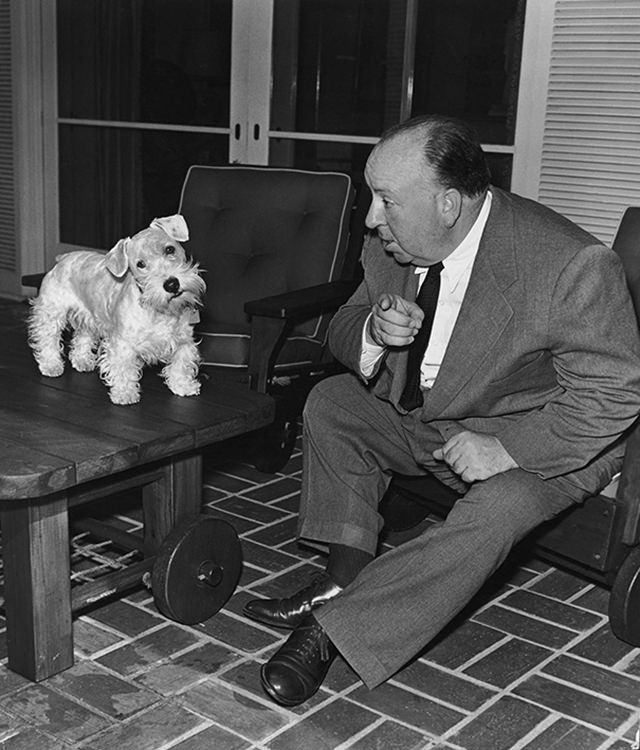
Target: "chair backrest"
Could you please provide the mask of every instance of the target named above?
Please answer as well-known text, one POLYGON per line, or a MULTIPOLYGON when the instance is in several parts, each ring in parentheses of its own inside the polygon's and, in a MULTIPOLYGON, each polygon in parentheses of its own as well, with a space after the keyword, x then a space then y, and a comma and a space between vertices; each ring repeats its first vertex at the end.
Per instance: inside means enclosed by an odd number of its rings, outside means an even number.
MULTIPOLYGON (((351 276, 355 269, 345 267, 349 235, 349 227, 355 192, 348 174, 262 167, 233 166, 223 167, 195 165, 189 169, 182 190, 179 211, 186 219, 190 234, 186 249, 206 272, 207 293, 198 331, 247 335, 250 330, 250 322, 244 310, 245 302, 351 276)), ((326 338, 327 316, 299 324, 293 334, 322 341, 326 338)))
POLYGON ((617 252, 622 261, 629 289, 637 316, 640 322, 640 207, 628 207, 624 213, 612 245, 613 249, 617 252))

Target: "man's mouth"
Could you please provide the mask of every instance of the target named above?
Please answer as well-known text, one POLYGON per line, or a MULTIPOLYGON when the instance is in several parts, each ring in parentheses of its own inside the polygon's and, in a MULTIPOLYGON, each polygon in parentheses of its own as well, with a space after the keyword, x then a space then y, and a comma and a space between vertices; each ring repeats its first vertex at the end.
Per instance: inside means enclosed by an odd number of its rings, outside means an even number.
POLYGON ((397 242, 394 238, 386 238, 382 237, 381 240, 385 251, 393 253, 395 250, 391 247, 394 246, 399 250, 399 246, 397 242))

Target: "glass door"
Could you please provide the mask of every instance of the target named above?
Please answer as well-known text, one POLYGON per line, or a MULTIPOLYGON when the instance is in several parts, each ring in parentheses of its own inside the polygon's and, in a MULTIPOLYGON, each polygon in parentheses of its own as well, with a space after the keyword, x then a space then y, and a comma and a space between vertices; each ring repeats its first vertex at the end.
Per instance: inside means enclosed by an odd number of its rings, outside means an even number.
POLYGON ((159 216, 175 213, 185 173, 192 164, 242 163, 349 172, 358 184, 370 149, 383 129, 413 114, 436 112, 462 116, 475 124, 489 154, 495 183, 510 186, 525 0, 58 0, 42 4, 44 28, 56 30, 45 44, 45 129, 46 213, 49 262, 58 253, 78 246, 106 249, 159 216))
POLYGON ((411 40, 406 38, 406 28, 415 9, 415 0, 275 0, 273 28, 273 72, 269 140, 269 163, 273 165, 349 172, 357 180, 361 179, 364 164, 372 146, 386 126, 409 115, 406 99, 405 58, 412 53, 411 40))
POLYGON ((475 125, 489 155, 495 183, 508 187, 512 160, 525 4, 524 0, 275 0, 273 26, 273 75, 268 152, 269 164, 348 171, 358 181, 371 146, 384 129, 412 115, 434 113, 460 116, 475 125))
POLYGON ((71 246, 108 249, 119 239, 147 225, 155 217, 175 213, 187 168, 194 163, 214 164, 229 163, 231 76, 232 0, 58 0, 45 6, 56 31, 48 57, 57 63, 48 69, 49 111, 54 126, 48 129, 48 174, 57 175, 57 184, 50 185, 48 221, 50 237, 58 237, 52 255, 71 246))

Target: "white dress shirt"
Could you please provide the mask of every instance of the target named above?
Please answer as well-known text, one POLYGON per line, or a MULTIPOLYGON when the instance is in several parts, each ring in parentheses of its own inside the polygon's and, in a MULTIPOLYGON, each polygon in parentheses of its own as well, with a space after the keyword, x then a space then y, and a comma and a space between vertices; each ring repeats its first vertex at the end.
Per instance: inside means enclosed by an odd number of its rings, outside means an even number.
MULTIPOLYGON (((455 250, 444 259, 438 301, 430 338, 421 366, 421 388, 432 387, 443 359, 465 295, 482 234, 486 224, 491 206, 492 196, 489 190, 478 216, 471 229, 455 250)), ((372 374, 377 363, 387 349, 367 342, 365 333, 369 318, 367 318, 362 334, 362 348, 360 364, 362 375, 367 378, 372 374)), ((423 282, 429 267, 415 267, 415 273, 419 275, 418 290, 423 282)))

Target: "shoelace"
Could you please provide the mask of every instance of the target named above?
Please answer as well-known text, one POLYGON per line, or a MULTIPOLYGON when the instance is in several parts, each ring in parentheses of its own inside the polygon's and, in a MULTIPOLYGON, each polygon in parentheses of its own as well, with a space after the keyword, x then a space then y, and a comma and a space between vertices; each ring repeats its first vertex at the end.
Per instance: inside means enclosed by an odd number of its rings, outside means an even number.
POLYGON ((302 589, 296 594, 291 597, 291 600, 296 602, 301 601, 306 601, 309 597, 309 593, 313 593, 318 585, 318 582, 323 579, 323 575, 324 574, 320 573, 313 576, 309 585, 302 589))
POLYGON ((320 625, 314 624, 308 628, 308 632, 305 638, 295 650, 304 662, 309 663, 313 660, 318 649, 321 661, 325 662, 330 659, 329 646, 329 641, 328 637, 320 625))

